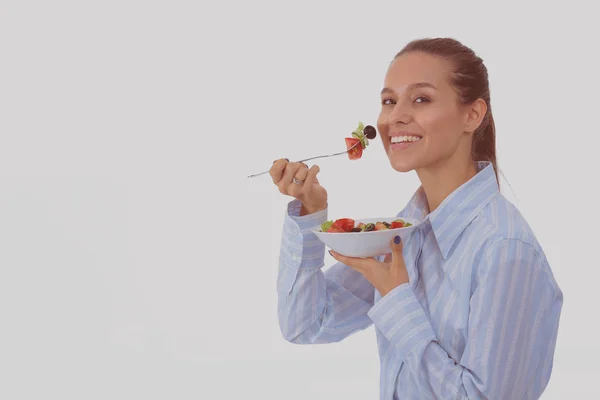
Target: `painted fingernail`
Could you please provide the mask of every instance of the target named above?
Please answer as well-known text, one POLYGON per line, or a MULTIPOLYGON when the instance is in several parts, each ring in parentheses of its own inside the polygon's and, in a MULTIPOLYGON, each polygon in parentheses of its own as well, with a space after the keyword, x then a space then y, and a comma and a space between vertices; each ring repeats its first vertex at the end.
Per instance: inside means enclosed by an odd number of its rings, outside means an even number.
POLYGON ((291 161, 287 158, 284 159, 288 162, 289 162, 291 161))
POLYGON ((400 236, 398 235, 397 234, 394 238, 394 243, 396 244, 400 244, 401 240, 400 236))
POLYGON ((333 256, 331 252, 331 250, 329 250, 328 253, 332 256, 333 256))

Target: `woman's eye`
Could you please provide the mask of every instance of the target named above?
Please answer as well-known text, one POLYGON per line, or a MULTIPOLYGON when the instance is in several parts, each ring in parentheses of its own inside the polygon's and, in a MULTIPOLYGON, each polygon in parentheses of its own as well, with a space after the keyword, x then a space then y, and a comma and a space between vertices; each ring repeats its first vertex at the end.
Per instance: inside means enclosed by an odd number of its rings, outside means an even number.
POLYGON ((426 97, 420 96, 415 99, 415 102, 420 103, 429 102, 429 99, 426 97), (418 101, 420 99, 423 101, 418 101))
POLYGON ((383 99, 382 101, 382 105, 388 105, 393 104, 393 100, 391 99, 383 99))

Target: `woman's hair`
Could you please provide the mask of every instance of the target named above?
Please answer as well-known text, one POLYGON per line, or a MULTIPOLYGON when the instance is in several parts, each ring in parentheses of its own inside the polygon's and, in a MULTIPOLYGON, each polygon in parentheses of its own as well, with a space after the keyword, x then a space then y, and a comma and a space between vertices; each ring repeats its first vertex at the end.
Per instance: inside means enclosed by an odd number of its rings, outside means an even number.
POLYGON ((474 51, 452 38, 435 38, 431 39, 420 39, 410 42, 395 56, 394 60, 403 54, 410 52, 420 52, 441 57, 451 62, 454 68, 451 78, 451 84, 455 89, 462 104, 469 104, 480 98, 486 102, 487 112, 481 124, 473 134, 472 149, 472 156, 474 161, 489 161, 493 166, 497 181, 499 184, 496 154, 495 126, 490 103, 490 94, 487 69, 484 64, 482 59, 476 55, 474 51))

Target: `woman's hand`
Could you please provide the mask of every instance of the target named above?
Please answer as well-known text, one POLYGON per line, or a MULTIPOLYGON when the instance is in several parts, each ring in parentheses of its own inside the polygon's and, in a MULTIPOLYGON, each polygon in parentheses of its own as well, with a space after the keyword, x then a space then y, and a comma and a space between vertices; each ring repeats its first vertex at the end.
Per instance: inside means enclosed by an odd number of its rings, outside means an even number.
POLYGON ((398 235, 391 242, 392 252, 386 256, 384 262, 380 262, 374 258, 364 258, 346 257, 332 250, 330 252, 333 258, 354 269, 359 272, 375 287, 382 297, 401 284, 408 283, 409 279, 402 253, 403 246, 398 235))
POLYGON ((302 203, 302 209, 299 215, 304 215, 314 213, 323 210, 327 207, 327 192, 318 182, 317 175, 320 170, 318 166, 314 165, 309 169, 307 165, 303 163, 291 163, 286 159, 280 159, 274 162, 269 172, 274 183, 282 194, 291 196, 298 200, 302 203))

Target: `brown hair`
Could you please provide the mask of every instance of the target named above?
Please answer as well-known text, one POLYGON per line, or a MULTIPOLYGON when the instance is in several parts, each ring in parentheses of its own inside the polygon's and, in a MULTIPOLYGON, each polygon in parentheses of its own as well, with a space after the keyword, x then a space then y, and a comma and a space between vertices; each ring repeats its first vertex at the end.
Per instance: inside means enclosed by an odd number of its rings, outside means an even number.
POLYGON ((431 39, 419 39, 410 42, 395 56, 394 60, 403 54, 410 52, 421 52, 441 57, 451 62, 455 68, 451 77, 451 84, 455 89, 462 104, 469 104, 480 98, 486 102, 487 112, 479 127, 473 134, 472 149, 472 156, 474 161, 488 161, 492 163, 497 182, 499 183, 496 153, 495 126, 491 108, 488 75, 487 69, 482 60, 475 52, 453 38, 435 38, 431 39))

